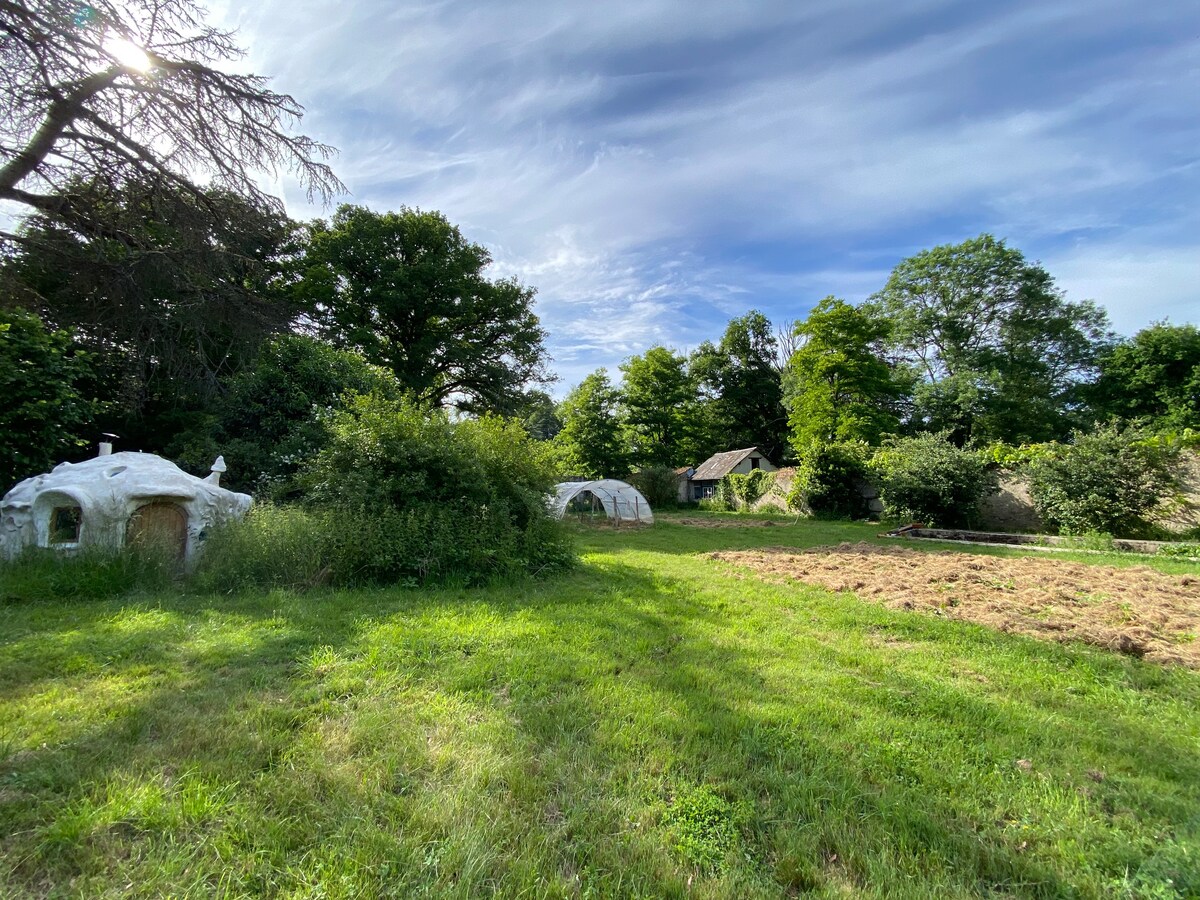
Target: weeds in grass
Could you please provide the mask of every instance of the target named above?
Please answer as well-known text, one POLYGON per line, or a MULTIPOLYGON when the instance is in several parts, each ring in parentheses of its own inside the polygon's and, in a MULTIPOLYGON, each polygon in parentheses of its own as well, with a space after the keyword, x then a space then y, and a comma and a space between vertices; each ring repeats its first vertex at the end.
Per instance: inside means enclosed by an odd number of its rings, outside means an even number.
POLYGON ((671 830, 675 850, 690 864, 702 872, 726 871, 731 859, 742 847, 742 827, 747 817, 746 810, 720 796, 708 785, 684 788, 675 796, 665 818, 665 823, 671 830))

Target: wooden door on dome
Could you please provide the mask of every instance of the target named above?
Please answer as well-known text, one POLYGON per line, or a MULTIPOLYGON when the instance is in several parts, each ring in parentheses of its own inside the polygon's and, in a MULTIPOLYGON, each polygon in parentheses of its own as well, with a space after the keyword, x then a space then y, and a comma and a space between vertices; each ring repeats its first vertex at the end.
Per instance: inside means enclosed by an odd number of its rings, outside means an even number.
POLYGON ((187 538, 187 513, 177 504, 165 501, 155 501, 139 507, 130 518, 126 531, 126 545, 163 553, 168 558, 182 561, 186 552, 187 538))

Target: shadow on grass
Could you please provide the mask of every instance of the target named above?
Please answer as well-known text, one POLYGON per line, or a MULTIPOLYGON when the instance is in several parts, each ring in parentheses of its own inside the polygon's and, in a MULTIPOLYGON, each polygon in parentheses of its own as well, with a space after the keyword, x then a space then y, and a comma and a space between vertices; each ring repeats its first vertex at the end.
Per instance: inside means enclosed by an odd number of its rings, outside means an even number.
POLYGON ((324 879, 318 862, 339 854, 356 861, 352 891, 416 890, 463 895, 590 885, 603 894, 686 894, 692 865, 675 851, 662 819, 680 791, 702 784, 749 811, 739 846, 727 846, 721 889, 748 895, 810 890, 1001 892, 1060 897, 1137 864, 1153 850, 1138 841, 1195 811, 1200 770, 1189 735, 1149 731, 1182 693, 1196 701, 1195 682, 1157 677, 1155 668, 881 609, 832 595, 658 574, 620 561, 599 560, 560 580, 471 591, 382 591, 222 598, 176 597, 57 610, 35 609, 0 657, 0 702, 22 710, 24 729, 45 729, 43 742, 0 734, 0 827, 14 884, 37 894, 79 878, 110 887, 132 860, 156 860, 163 878, 196 878, 215 889, 233 866, 240 890, 270 892, 324 879), (151 816, 123 797, 150 783, 174 790, 185 772, 214 786, 214 811, 183 819, 151 816), (907 662, 880 633, 969 662, 994 679, 1010 665, 1024 667, 1022 690, 948 675, 924 655, 907 662), (164 859, 189 841, 195 846, 178 861, 164 859), (1077 828, 1086 852, 1059 828, 1077 828))

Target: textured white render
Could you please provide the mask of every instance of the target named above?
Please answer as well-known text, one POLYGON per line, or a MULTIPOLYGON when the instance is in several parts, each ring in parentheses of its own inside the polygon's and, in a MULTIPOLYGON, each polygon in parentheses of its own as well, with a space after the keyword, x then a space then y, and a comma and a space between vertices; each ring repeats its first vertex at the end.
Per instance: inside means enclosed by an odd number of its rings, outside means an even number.
POLYGON ((249 495, 233 492, 218 486, 219 474, 226 467, 219 457, 208 480, 186 473, 170 461, 149 453, 121 452, 74 463, 61 463, 50 472, 21 481, 0 502, 0 558, 13 558, 28 546, 52 547, 66 552, 86 548, 118 549, 124 545, 130 518, 142 507, 152 503, 176 505, 186 516, 185 560, 191 560, 202 545, 207 529, 245 514, 253 501, 249 495), (79 507, 82 521, 77 541, 51 543, 51 517, 57 507, 79 507))
POLYGON ((556 497, 551 503, 551 510, 554 516, 561 519, 572 499, 585 493, 590 493, 601 503, 608 517, 620 521, 640 522, 647 524, 653 524, 653 513, 645 497, 633 486, 625 482, 612 479, 594 481, 560 483, 556 489, 556 497))

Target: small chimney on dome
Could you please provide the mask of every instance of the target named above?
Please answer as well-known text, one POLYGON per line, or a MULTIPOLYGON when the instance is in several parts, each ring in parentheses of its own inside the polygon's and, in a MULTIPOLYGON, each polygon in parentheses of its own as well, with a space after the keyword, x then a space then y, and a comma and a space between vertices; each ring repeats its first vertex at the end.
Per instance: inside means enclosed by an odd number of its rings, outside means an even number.
POLYGON ((113 451, 113 441, 120 436, 109 433, 102 433, 102 437, 109 439, 99 443, 98 456, 101 457, 111 455, 113 451))
POLYGON ((210 475, 206 477, 205 481, 214 485, 219 486, 220 482, 221 474, 228 470, 224 461, 223 456, 219 455, 212 465, 210 475))

